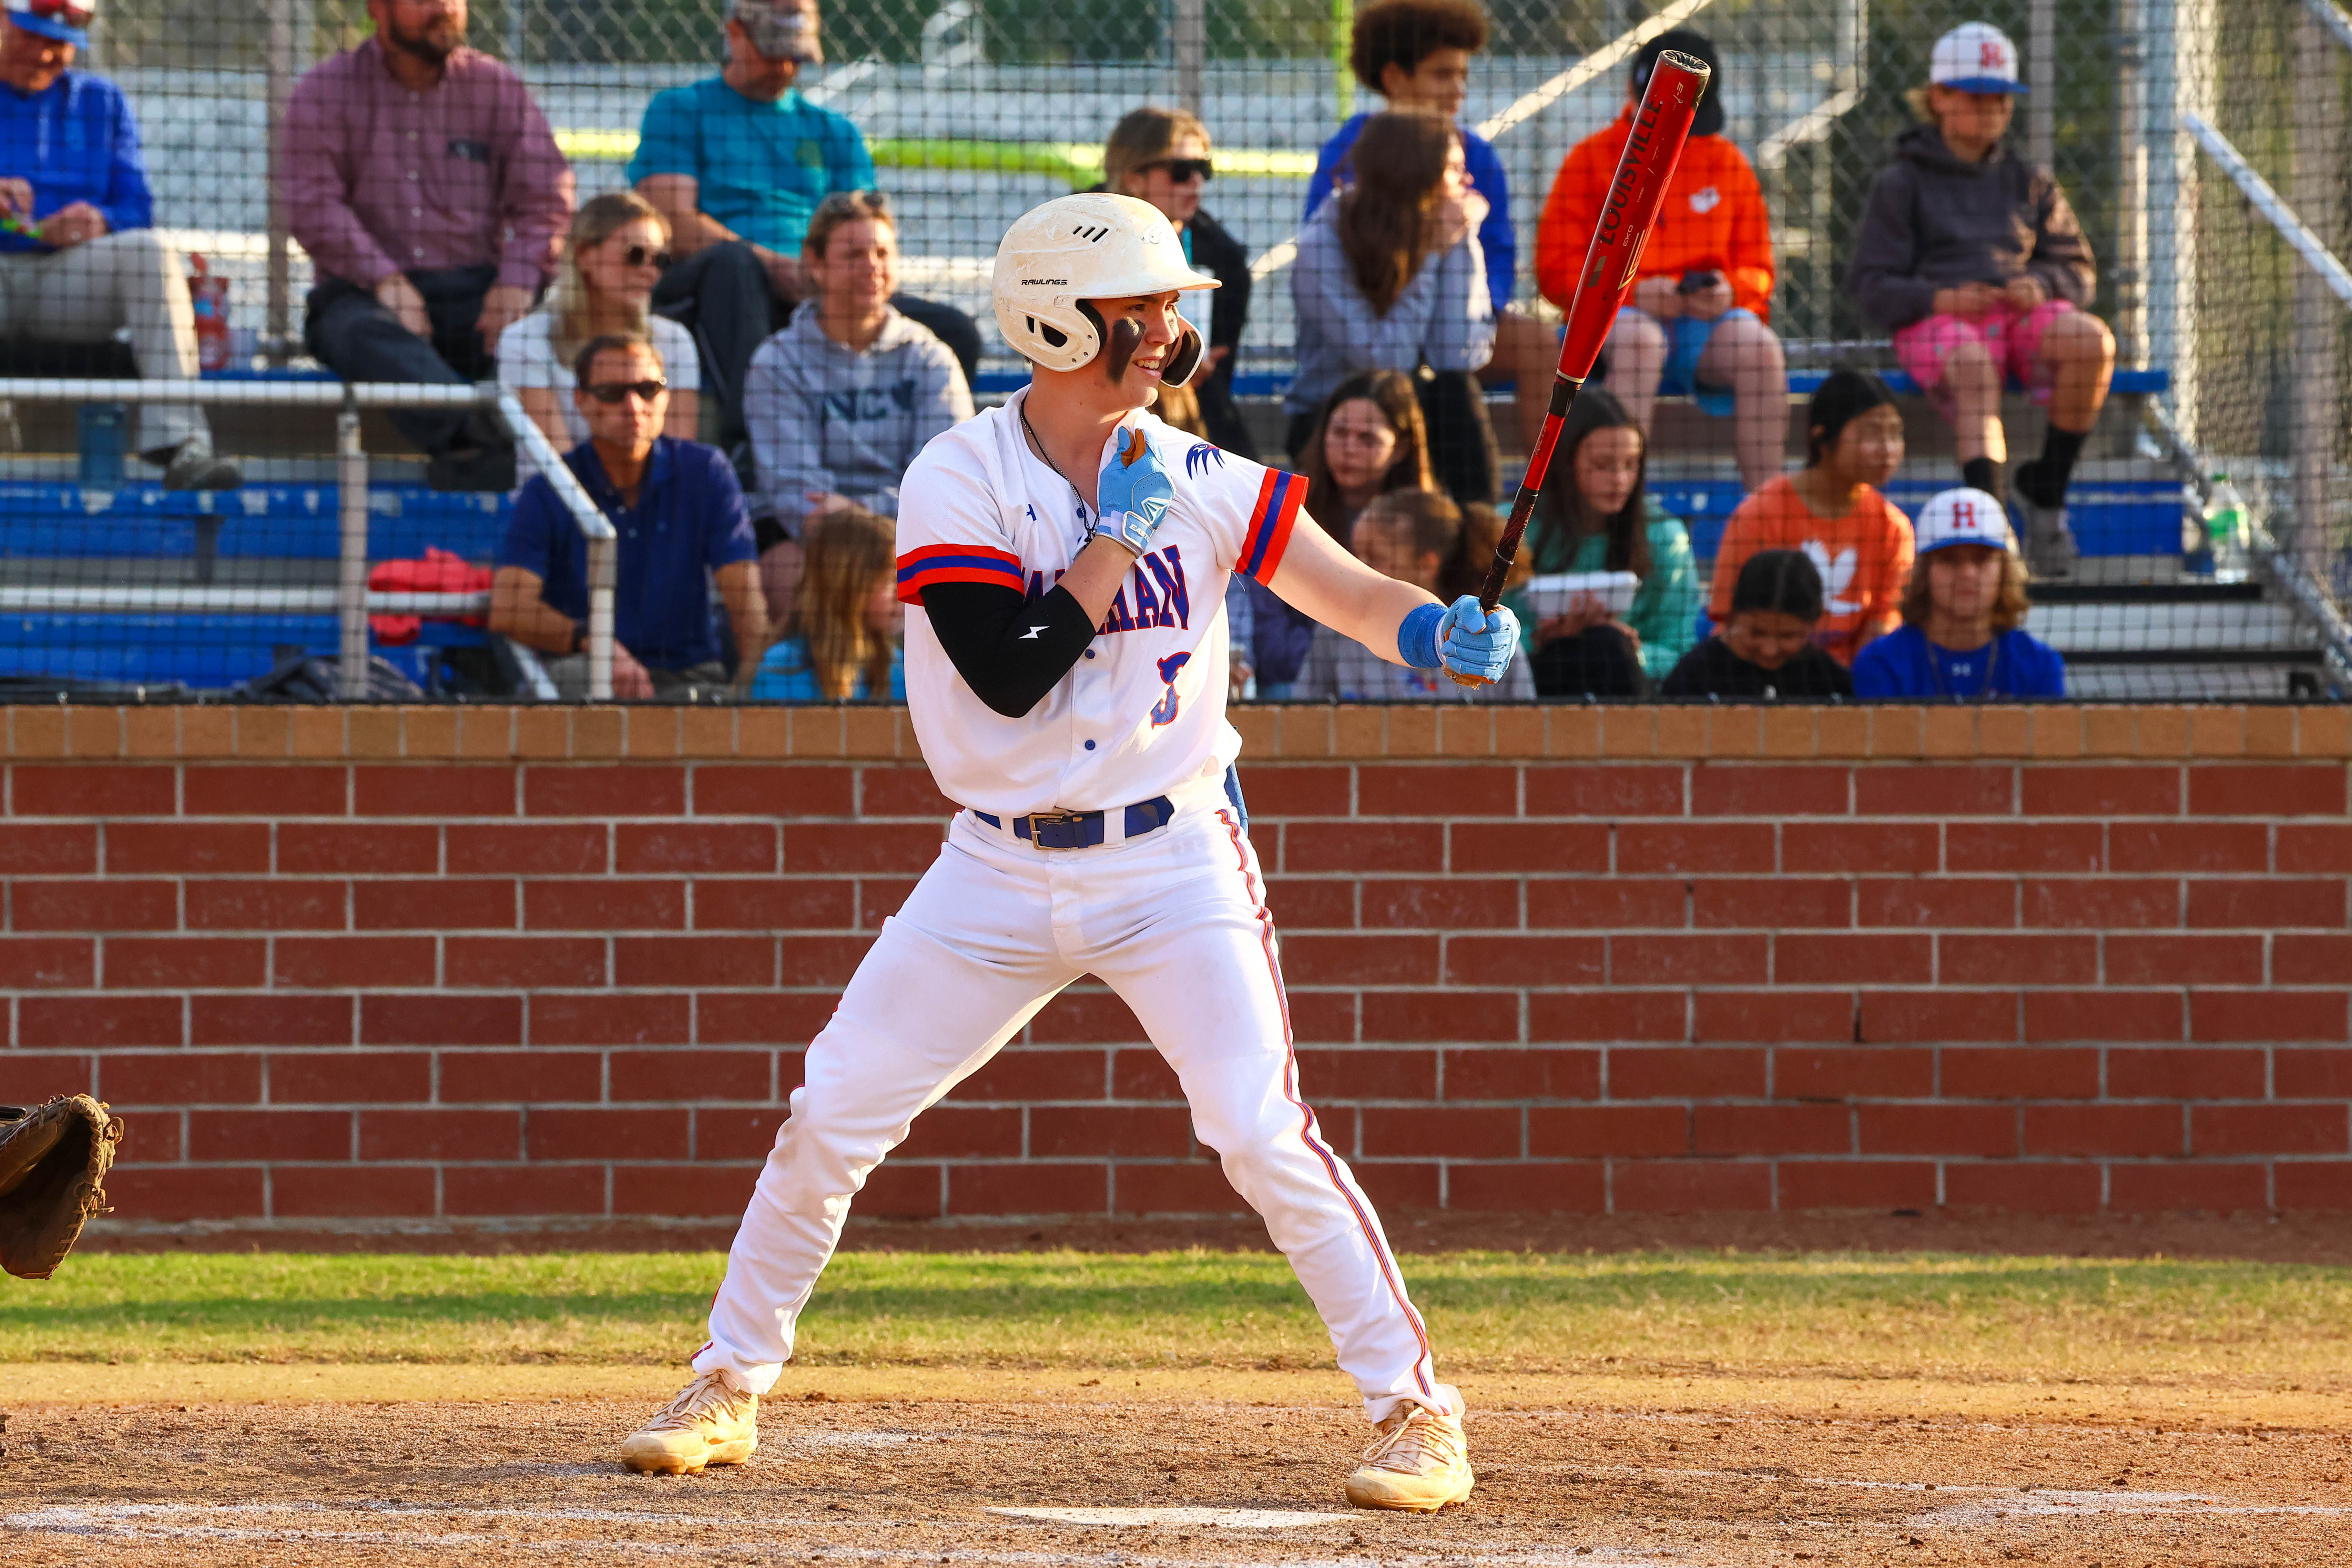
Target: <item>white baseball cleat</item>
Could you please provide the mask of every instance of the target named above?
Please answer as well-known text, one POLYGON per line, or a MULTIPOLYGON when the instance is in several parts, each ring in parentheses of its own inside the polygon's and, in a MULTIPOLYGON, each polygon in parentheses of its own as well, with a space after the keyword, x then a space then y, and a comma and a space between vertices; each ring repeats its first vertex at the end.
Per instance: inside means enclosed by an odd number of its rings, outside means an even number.
POLYGON ((625 1439, 621 1449, 622 1463, 633 1471, 674 1474, 699 1473, 709 1466, 745 1463, 758 1446, 757 1426, 758 1396, 733 1387, 719 1370, 698 1375, 644 1426, 625 1439))
POLYGON ((1417 1405, 1404 1405, 1380 1425, 1379 1435, 1362 1455, 1363 1463, 1347 1479, 1346 1498, 1359 1508, 1432 1511, 1468 1499, 1475 1484, 1460 1416, 1417 1405))

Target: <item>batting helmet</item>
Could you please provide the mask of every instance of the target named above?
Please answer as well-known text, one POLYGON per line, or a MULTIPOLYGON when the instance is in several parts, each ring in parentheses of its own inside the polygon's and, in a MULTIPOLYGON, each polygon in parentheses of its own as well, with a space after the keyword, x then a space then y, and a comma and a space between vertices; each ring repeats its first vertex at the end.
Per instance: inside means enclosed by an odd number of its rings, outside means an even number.
MULTIPOLYGON (((1056 198, 1025 213, 1008 228, 995 257, 992 292, 997 322, 1007 343, 1028 360, 1051 370, 1074 371, 1092 362, 1105 346, 1104 322, 1088 300, 1220 287, 1217 279, 1194 271, 1184 259, 1179 234, 1160 210, 1138 198, 1106 193, 1086 193, 1056 198)), ((1163 380, 1179 384, 1188 380, 1201 355, 1199 335, 1190 326, 1161 372, 1163 380)))

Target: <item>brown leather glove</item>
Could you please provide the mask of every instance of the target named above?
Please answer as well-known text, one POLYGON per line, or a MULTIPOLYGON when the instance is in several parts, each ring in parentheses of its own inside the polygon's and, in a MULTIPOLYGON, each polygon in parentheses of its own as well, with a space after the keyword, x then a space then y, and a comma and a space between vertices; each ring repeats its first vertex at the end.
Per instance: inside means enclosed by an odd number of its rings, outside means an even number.
POLYGON ((86 1095, 56 1098, 31 1110, 0 1106, 0 1268, 26 1279, 47 1279, 71 1248, 89 1216, 108 1211, 102 1184, 124 1129, 104 1104, 86 1095))

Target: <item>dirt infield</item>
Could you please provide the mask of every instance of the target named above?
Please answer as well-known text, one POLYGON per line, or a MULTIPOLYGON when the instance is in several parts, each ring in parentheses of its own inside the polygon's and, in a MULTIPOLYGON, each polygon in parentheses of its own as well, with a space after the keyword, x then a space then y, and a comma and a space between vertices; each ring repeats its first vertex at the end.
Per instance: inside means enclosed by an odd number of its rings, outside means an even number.
MULTIPOLYGON (((369 1369, 340 1369, 341 1403, 172 1401, 146 1375, 143 1404, 106 1403, 103 1368, 77 1368, 71 1390, 45 1376, 38 1404, 16 1403, 0 1435, 0 1557, 19 1563, 418 1564, 680 1561, 1094 1565, 1444 1563, 1748 1568, 1792 1563, 2307 1564, 2343 1561, 2352 1531, 2352 1417, 2326 1405, 2107 1396, 2098 1390, 2004 1387, 1958 1415, 1945 1392, 1905 1384, 1808 1384, 1765 1405, 1733 1385, 1649 1384, 1646 1398, 1622 1404, 1632 1386, 1565 1379, 1474 1390, 1469 1431, 1481 1486, 1470 1503, 1431 1519, 1370 1515, 1346 1509, 1337 1489, 1364 1428, 1329 1373, 1219 1378, 1190 1398, 1177 1381, 1108 1374, 1001 1398, 908 1397, 908 1390, 972 1388, 937 1373, 903 1373, 843 1394, 808 1389, 766 1405, 763 1447, 749 1467, 685 1479, 628 1476, 607 1456, 658 1396, 644 1368, 645 1396, 534 1392, 528 1397, 363 1402, 354 1383, 369 1369)), ((253 1369, 297 1393, 308 1371, 253 1369)), ((452 1392, 465 1387, 466 1369, 439 1369, 452 1392)))

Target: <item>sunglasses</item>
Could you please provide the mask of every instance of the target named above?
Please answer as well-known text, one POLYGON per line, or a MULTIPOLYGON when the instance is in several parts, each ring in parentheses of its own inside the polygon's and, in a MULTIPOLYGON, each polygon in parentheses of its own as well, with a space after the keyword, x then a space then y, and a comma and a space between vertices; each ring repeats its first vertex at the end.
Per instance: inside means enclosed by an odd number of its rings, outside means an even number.
POLYGON ((1213 178, 1213 161, 1207 158, 1173 158, 1155 161, 1141 166, 1145 169, 1165 167, 1173 184, 1185 184, 1196 179, 1206 183, 1213 178))
POLYGON ((71 4, 69 0, 27 0, 26 10, 34 16, 62 20, 66 25, 77 28, 87 28, 94 13, 89 6, 71 4))
POLYGON ((593 383, 583 385, 581 389, 600 404, 616 405, 632 394, 640 401, 649 405, 669 389, 666 379, 652 378, 635 382, 593 383))
POLYGON ((652 249, 643 245, 631 245, 622 252, 620 259, 625 267, 633 268, 649 265, 665 270, 673 261, 673 254, 666 250, 652 249))

